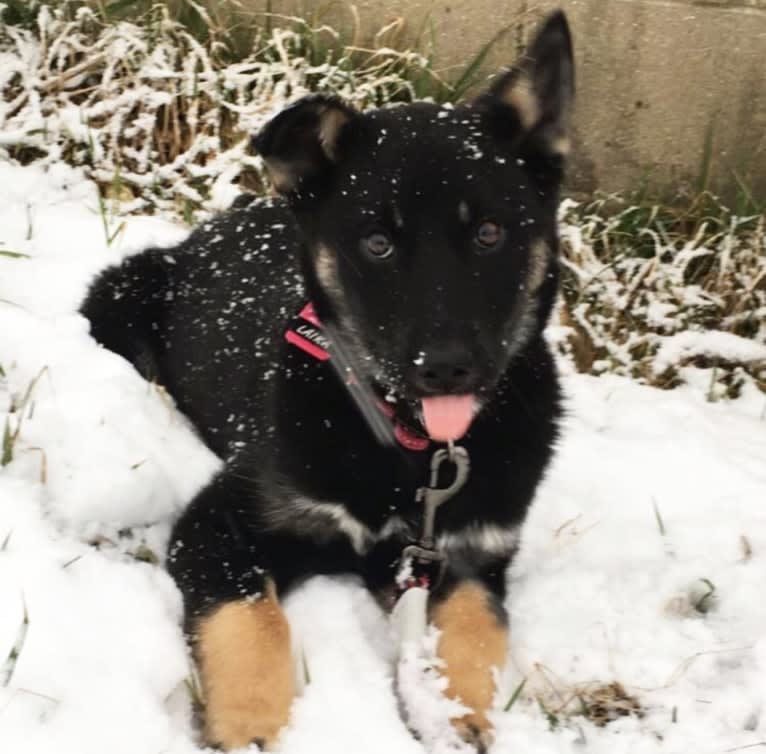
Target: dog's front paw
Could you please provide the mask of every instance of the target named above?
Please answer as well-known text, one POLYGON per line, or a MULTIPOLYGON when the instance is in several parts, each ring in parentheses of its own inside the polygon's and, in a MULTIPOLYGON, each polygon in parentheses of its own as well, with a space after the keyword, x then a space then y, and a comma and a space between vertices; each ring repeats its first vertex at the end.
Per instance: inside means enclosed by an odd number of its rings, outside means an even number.
POLYGON ((256 743, 262 748, 270 748, 282 728, 287 724, 291 705, 295 694, 294 668, 291 656, 289 627, 285 616, 272 593, 254 602, 242 601, 226 603, 199 623, 196 646, 205 697, 204 722, 204 737, 209 744, 228 751, 256 743))
POLYGON ((280 731, 289 721, 283 705, 264 705, 262 699, 255 710, 250 703, 251 699, 245 699, 245 704, 235 701, 223 704, 207 705, 205 713, 205 721, 204 738, 207 745, 226 751, 243 748, 255 743, 262 751, 271 749, 280 731))
POLYGON ((436 652, 444 664, 443 673, 448 681, 446 695, 459 701, 472 711, 452 721, 453 726, 461 737, 483 753, 494 740, 493 728, 487 717, 495 692, 495 672, 502 669, 506 659, 508 642, 507 627, 504 622, 502 608, 492 594, 478 581, 465 581, 455 588, 433 608, 433 622, 441 632, 436 652))
POLYGON ((484 714, 471 713, 452 721, 452 724, 458 734, 465 742, 474 747, 481 754, 485 754, 494 741, 494 729, 484 714))

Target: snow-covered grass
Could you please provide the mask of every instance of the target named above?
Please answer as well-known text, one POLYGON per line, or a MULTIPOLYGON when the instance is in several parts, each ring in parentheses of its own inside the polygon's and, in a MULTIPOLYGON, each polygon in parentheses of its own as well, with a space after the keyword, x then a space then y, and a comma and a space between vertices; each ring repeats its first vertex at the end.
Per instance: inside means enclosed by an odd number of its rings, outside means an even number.
MULTIPOLYGON (((0 226, 4 245, 20 256, 0 256, 0 425, 8 428, 10 455, 0 472, 0 752, 76 754, 189 754, 197 751, 191 717, 191 674, 180 626, 180 597, 161 565, 170 520, 218 465, 158 388, 144 383, 125 361, 95 345, 75 309, 91 276, 101 267, 148 243, 175 243, 187 230, 169 218, 130 216, 110 245, 102 223, 97 186, 67 165, 24 166, 0 165, 0 226)), ((535 501, 510 578, 512 663, 494 713, 499 737, 493 751, 704 754, 737 750, 766 740, 766 600, 766 398, 749 381, 736 401, 707 401, 711 370, 681 367, 685 385, 666 392, 615 375, 583 376, 563 359, 569 414, 557 458, 535 501), (526 682, 507 713, 502 710, 524 678, 526 682)), ((399 691, 427 746, 413 739, 401 719, 394 681, 394 649, 386 620, 359 584, 350 579, 316 579, 289 599, 288 609, 309 679, 279 747, 286 754, 363 751, 377 754, 456 751, 445 722, 453 711, 433 691, 440 681, 426 665, 405 661, 399 691)))
POLYGON ((707 394, 711 400, 737 396, 745 384, 755 384, 766 393, 766 214, 739 216, 711 196, 701 195, 695 199, 696 207, 672 208, 659 205, 629 205, 618 197, 579 204, 568 199, 561 207, 563 296, 559 319, 568 332, 559 344, 581 372, 622 374, 661 388, 671 388, 684 381, 682 366, 690 364, 712 368, 707 394))
POLYGON ((74 2, 42 7, 32 28, 0 25, 0 154, 21 162, 66 163, 84 167, 106 195, 122 199, 124 212, 162 210, 183 213, 189 219, 226 207, 242 182, 262 191, 260 161, 247 153, 248 140, 266 120, 293 99, 313 91, 332 91, 360 108, 413 98, 430 86, 434 92, 440 83, 427 58, 415 51, 397 51, 385 45, 388 28, 383 27, 377 48, 366 51, 340 42, 338 33, 326 26, 315 28, 302 19, 281 17, 258 28, 251 53, 233 62, 227 48, 213 36, 203 45, 188 27, 170 18, 166 7, 159 3, 141 21, 108 23, 97 10, 74 2))

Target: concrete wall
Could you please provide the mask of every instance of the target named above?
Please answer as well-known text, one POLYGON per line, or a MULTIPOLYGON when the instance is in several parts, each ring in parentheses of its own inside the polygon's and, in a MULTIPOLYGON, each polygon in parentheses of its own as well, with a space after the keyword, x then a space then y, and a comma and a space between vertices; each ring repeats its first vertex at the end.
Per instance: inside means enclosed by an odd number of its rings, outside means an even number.
MULTIPOLYGON (((635 188, 645 179, 656 188, 693 191, 708 173, 710 187, 733 199, 738 187, 735 175, 761 200, 766 200, 766 0, 356 0, 363 38, 369 39, 382 25, 400 16, 405 21, 405 37, 428 39, 433 32, 436 65, 454 76, 499 29, 508 29, 493 49, 485 67, 488 73, 512 61, 539 19, 549 10, 560 6, 567 11, 573 28, 578 69, 578 95, 576 117, 576 157, 570 173, 570 187, 587 191, 597 187, 608 191, 635 188)), ((273 0, 272 9, 312 14, 328 5, 320 0, 273 0)), ((352 19, 348 6, 337 3, 330 12, 330 20, 349 27, 352 19)), ((263 9, 266 2, 250 0, 252 6, 263 9)))

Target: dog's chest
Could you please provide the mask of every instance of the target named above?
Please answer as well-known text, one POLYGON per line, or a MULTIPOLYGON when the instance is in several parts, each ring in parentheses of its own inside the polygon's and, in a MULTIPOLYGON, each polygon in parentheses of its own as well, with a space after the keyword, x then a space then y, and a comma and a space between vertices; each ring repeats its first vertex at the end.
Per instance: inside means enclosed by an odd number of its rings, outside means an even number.
MULTIPOLYGON (((424 535, 425 525, 425 510, 422 503, 417 500, 403 512, 393 512, 382 517, 380 525, 371 523, 370 517, 363 518, 344 503, 313 498, 297 494, 290 494, 265 506, 261 516, 261 524, 270 530, 287 531, 300 538, 306 538, 318 545, 335 546, 341 543, 350 547, 356 555, 364 558, 385 550, 396 557, 408 545, 420 543, 424 535)), ((479 517, 450 516, 445 523, 437 510, 433 531, 433 548, 447 558, 470 558, 503 559, 511 556, 519 545, 519 524, 484 520, 479 517), (455 524, 456 519, 462 522, 455 524)))

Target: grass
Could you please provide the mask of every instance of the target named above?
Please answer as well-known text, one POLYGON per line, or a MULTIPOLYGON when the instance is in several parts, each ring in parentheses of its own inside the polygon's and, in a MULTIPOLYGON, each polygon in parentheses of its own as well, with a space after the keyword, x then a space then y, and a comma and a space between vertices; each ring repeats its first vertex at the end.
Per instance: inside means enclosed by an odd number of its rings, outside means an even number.
POLYGON ((639 699, 627 691, 618 680, 607 683, 592 682, 569 685, 564 684, 542 665, 535 664, 533 671, 517 688, 504 710, 509 712, 529 680, 536 690, 527 694, 530 701, 536 704, 551 730, 564 726, 570 727, 575 726, 579 731, 578 739, 582 744, 586 743, 584 732, 577 722, 584 719, 601 728, 614 721, 627 716, 643 717, 644 710, 639 699))
POLYGON ((24 612, 22 622, 19 628, 16 640, 9 654, 4 663, 0 664, 0 672, 6 677, 0 679, 0 685, 4 686, 8 686, 12 679, 16 664, 25 644, 30 623, 26 605, 24 602, 24 612))
MULTIPOLYGON (((20 435, 25 417, 31 418, 34 411, 33 394, 41 378, 47 371, 48 367, 43 367, 30 382, 21 397, 13 397, 5 420, 0 448, 0 467, 5 467, 13 461, 16 444, 20 435)), ((45 458, 43 453, 42 475, 44 475, 46 470, 45 458)))
POLYGON ((615 681, 604 685, 597 684, 583 687, 579 690, 576 696, 580 709, 580 713, 587 719, 596 725, 602 727, 609 723, 622 717, 630 716, 643 717, 643 710, 637 698, 627 692, 621 683, 615 681))
POLYGON ((160 563, 160 559, 156 553, 149 547, 145 544, 142 543, 134 550, 130 553, 135 560, 152 565, 157 565, 160 563))
POLYGON ((99 207, 99 212, 101 219, 107 246, 111 246, 112 244, 124 229, 125 225, 124 221, 120 222, 113 230, 111 227, 111 221, 110 212, 103 194, 99 193, 98 199, 99 207))
POLYGON ((659 368, 656 358, 663 344, 671 344, 678 333, 719 331, 749 341, 766 342, 766 217, 762 214, 741 215, 707 192, 670 205, 644 196, 599 196, 583 204, 566 203, 562 213, 563 273, 561 322, 570 333, 560 349, 572 357, 580 371, 601 374, 609 372, 628 376, 659 388, 671 388, 683 382, 683 369, 690 365, 709 371, 708 399, 737 397, 748 383, 766 392, 766 358, 733 358, 725 350, 717 351, 715 345, 704 345, 687 355, 680 350, 673 362, 659 368))
POLYGON ((6 419, 3 432, 2 441, 2 446, 0 454, 0 466, 7 466, 13 460, 15 443, 18 436, 18 429, 12 430, 9 415, 6 419))
POLYGON ((40 0, 4 0, 0 18, 1 21, 7 24, 21 28, 31 28, 35 25, 41 4, 40 0))
POLYGON ((161 210, 182 214, 193 222, 220 208, 212 194, 223 170, 231 174, 230 182, 261 192, 265 189, 260 161, 247 153, 248 137, 285 103, 308 92, 334 91, 359 109, 426 98, 441 102, 458 100, 482 78, 481 66, 492 48, 511 27, 501 28, 449 82, 433 66, 434 41, 427 21, 414 48, 404 47, 404 21, 398 18, 382 27, 367 46, 360 38, 358 21, 350 4, 326 3, 309 19, 267 13, 247 15, 234 1, 205 5, 185 0, 169 3, 120 0, 85 3, 80 0, 62 0, 44 5, 11 0, 4 11, 5 27, 0 26, 0 47, 19 61, 0 80, 0 124, 21 136, 0 152, 20 163, 63 160, 86 169, 106 196, 113 193, 112 181, 119 175, 120 197, 130 212, 161 210), (354 20, 349 29, 339 31, 326 23, 327 15, 346 7, 354 20))
POLYGON ((223 63, 234 63, 246 60, 276 28, 292 29, 301 40, 295 51, 315 66, 331 63, 352 72, 364 69, 368 59, 383 50, 404 54, 401 72, 409 82, 416 98, 429 97, 438 101, 456 101, 483 79, 481 66, 495 45, 516 26, 512 23, 502 26, 448 82, 433 67, 435 40, 432 17, 428 13, 410 45, 405 42, 406 25, 402 17, 395 18, 378 29, 371 40, 361 39, 359 14, 354 3, 335 0, 316 4, 309 18, 275 14, 269 1, 265 11, 249 10, 237 0, 218 0, 212 3, 192 0, 94 0, 87 2, 83 0, 6 0, 2 18, 7 24, 35 32, 37 28, 41 8, 48 7, 71 23, 85 9, 92 20, 105 26, 128 22, 152 29, 155 36, 161 36, 164 18, 170 17, 223 63), (411 71, 407 58, 413 51, 422 58, 411 71), (373 47, 364 46, 369 40, 373 47))
POLYGON ((514 691, 511 696, 504 708, 504 712, 509 712, 517 701, 523 690, 527 682, 526 676, 519 684, 514 691))
POLYGON ((559 716, 548 708, 542 699, 538 698, 537 700, 540 710, 547 721, 549 726, 549 730, 554 731, 559 725, 560 721, 559 716))
POLYGON ((696 611, 702 614, 707 614, 714 606, 716 598, 716 587, 708 578, 702 578, 698 580, 704 587, 703 591, 695 601, 694 603, 694 607, 696 611))

